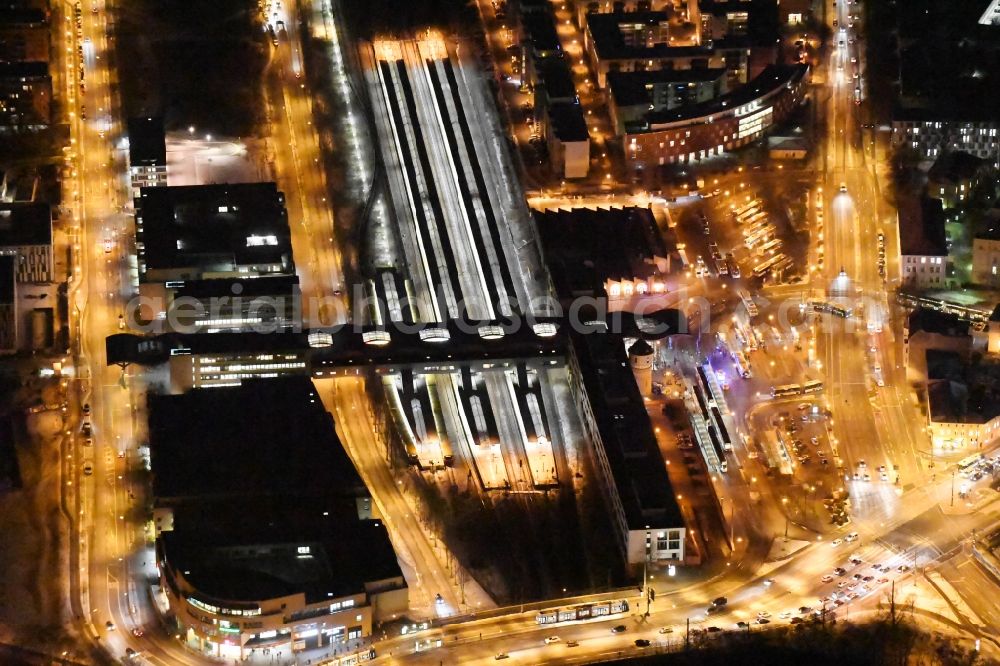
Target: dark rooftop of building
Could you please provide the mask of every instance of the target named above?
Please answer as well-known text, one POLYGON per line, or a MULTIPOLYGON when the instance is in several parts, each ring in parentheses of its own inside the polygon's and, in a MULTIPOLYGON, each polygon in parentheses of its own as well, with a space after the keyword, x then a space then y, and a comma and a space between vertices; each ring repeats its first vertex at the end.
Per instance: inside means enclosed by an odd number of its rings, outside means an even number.
POLYGON ((558 140, 564 143, 571 142, 580 142, 589 140, 589 134, 582 108, 579 103, 556 102, 549 105, 547 111, 551 124, 551 129, 558 140))
POLYGON ((907 323, 908 334, 912 335, 917 332, 922 331, 952 337, 963 337, 969 334, 970 325, 968 321, 962 319, 954 314, 922 307, 914 310, 910 313, 907 323))
POLYGON ((585 208, 533 211, 543 248, 543 252, 558 296, 563 299, 587 295, 604 295, 604 282, 610 278, 617 279, 635 276, 636 265, 654 257, 672 258, 679 269, 680 264, 674 243, 665 241, 651 211, 646 208, 630 207, 626 208, 589 209, 585 208))
POLYGON ((565 59, 560 57, 541 58, 536 64, 537 71, 549 100, 572 101, 576 99, 576 90, 569 65, 565 59))
POLYGON ((561 51, 561 47, 557 32, 555 28, 554 19, 549 13, 537 12, 531 12, 522 16, 521 22, 527 40, 536 52, 541 53, 561 51))
POLYGON ((622 25, 636 26, 642 24, 653 27, 670 21, 670 14, 664 11, 639 11, 635 12, 591 13, 586 16, 586 27, 592 38, 595 51, 600 59, 650 58, 667 56, 668 53, 679 57, 690 54, 710 53, 711 49, 699 46, 672 47, 667 43, 656 43, 650 46, 635 46, 628 44, 621 30, 622 25))
POLYGON ((49 65, 45 62, 33 62, 0 62, 0 79, 8 79, 23 78, 28 79, 49 77, 49 65))
POLYGON ((1000 363, 987 357, 976 357, 970 362, 965 362, 958 353, 934 350, 928 350, 927 357, 929 383, 927 387, 929 406, 933 422, 984 423, 1000 415, 1000 363))
POLYGON ((0 255, 0 305, 12 305, 15 300, 15 284, 16 272, 15 257, 11 255, 0 255))
POLYGON ((945 216, 941 200, 924 196, 918 199, 914 197, 900 197, 897 205, 899 218, 900 254, 904 256, 948 256, 945 229, 945 216))
POLYGON ((137 230, 138 239, 143 245, 142 257, 147 269, 191 267, 206 272, 231 272, 244 265, 281 264, 285 273, 293 272, 291 240, 284 197, 273 182, 172 187, 143 187, 136 203, 137 230))
POLYGON ((778 34, 776 3, 771 0, 761 0, 760 2, 737 3, 739 10, 748 12, 747 34, 726 36, 715 40, 710 44, 691 46, 672 46, 668 43, 658 42, 651 45, 630 45, 623 34, 620 25, 634 26, 644 24, 650 28, 669 21, 671 31, 686 35, 689 25, 674 17, 672 12, 666 10, 604 13, 591 13, 587 15, 587 28, 593 40, 594 48, 599 59, 629 59, 709 56, 715 51, 730 48, 750 48, 755 45, 773 45, 778 34))
POLYGON ((981 25, 979 21, 990 0, 970 0, 966 2, 942 2, 935 0, 908 0, 904 2, 887 3, 885 21, 898 34, 891 43, 899 42, 899 52, 893 59, 898 62, 898 70, 891 73, 894 79, 899 78, 898 93, 904 106, 927 106, 926 110, 900 108, 893 117, 899 119, 971 122, 984 121, 1000 122, 1000 31, 994 26, 981 25))
POLYGON ((961 354, 955 351, 938 349, 926 349, 925 358, 927 369, 927 377, 929 381, 945 380, 954 381, 959 381, 963 379, 965 367, 965 363, 961 354))
POLYGON ((48 18, 46 12, 41 9, 36 8, 12 6, 0 7, 0 26, 17 26, 29 24, 44 24, 48 18))
POLYGON ((164 126, 162 117, 138 117, 128 119, 129 161, 129 166, 166 166, 166 151, 164 126))
POLYGON ((233 601, 252 602, 300 593, 305 593, 307 603, 364 592, 365 584, 403 576, 382 520, 360 520, 353 499, 338 498, 307 504, 276 498, 265 498, 250 505, 240 501, 207 501, 174 510, 174 530, 161 534, 162 551, 171 567, 196 588, 202 601, 233 601))
POLYGON ((653 98, 653 88, 657 86, 718 81, 726 78, 726 70, 722 68, 694 68, 690 69, 665 69, 646 71, 620 72, 609 72, 607 76, 608 87, 614 99, 615 103, 619 107, 650 104, 653 98))
POLYGON ((744 85, 726 94, 704 103, 667 110, 652 111, 645 117, 645 130, 656 129, 658 125, 663 125, 691 118, 696 118, 725 112, 749 103, 790 85, 794 85, 807 76, 810 68, 802 63, 791 65, 769 65, 756 77, 744 85))
POLYGON ((571 337, 573 350, 581 371, 582 380, 596 420, 613 479, 630 529, 683 527, 684 523, 650 420, 627 358, 623 339, 620 335, 595 333, 588 334, 572 333, 571 337))
POLYGON ((217 297, 234 297, 251 298, 261 296, 291 295, 299 284, 299 279, 297 275, 285 276, 279 275, 254 278, 233 278, 187 281, 181 286, 174 289, 175 298, 186 297, 200 298, 217 297))
POLYGON ((196 389, 181 395, 151 396, 149 411, 151 465, 154 475, 153 492, 158 502, 167 503, 209 499, 266 496, 306 497, 357 496, 366 494, 364 485, 337 437, 332 419, 307 377, 289 377, 264 380, 249 380, 239 387, 196 389))
POLYGON ((0 207, 0 246, 7 247, 30 245, 47 245, 52 243, 52 232, 51 209, 49 203, 39 202, 1 202, 0 207))
POLYGON ((928 178, 933 181, 955 183, 974 178, 988 162, 982 159, 963 151, 945 151, 937 158, 928 173, 928 178))

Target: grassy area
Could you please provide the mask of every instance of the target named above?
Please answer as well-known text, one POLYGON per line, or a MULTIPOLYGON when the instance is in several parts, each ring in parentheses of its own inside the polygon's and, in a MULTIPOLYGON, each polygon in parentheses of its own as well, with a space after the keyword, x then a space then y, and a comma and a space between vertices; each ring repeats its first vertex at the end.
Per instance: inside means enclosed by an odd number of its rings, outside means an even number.
POLYGON ((127 115, 163 114, 169 130, 194 125, 204 132, 228 136, 252 135, 263 120, 262 77, 267 58, 267 42, 257 3, 252 0, 214 0, 210 2, 190 2, 186 0, 136 0, 119 5, 116 25, 118 66, 124 108, 127 115))

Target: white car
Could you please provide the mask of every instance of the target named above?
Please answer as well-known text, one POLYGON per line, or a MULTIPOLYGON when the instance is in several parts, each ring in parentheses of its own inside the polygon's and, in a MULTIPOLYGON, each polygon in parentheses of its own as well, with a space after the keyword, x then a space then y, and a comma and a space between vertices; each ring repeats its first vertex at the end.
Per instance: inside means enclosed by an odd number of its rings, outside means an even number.
POLYGON ((544 643, 547 644, 552 644, 560 641, 560 637, 556 635, 555 635, 544 638, 544 643))
POLYGON ((842 193, 846 193, 848 191, 846 183, 842 182, 840 185, 839 191, 842 193))
POLYGON ((839 538, 835 539, 831 542, 831 547, 837 547, 842 544, 842 540, 839 538))
POLYGON ((845 537, 846 542, 852 542, 858 539, 859 535, 857 532, 852 532, 845 537))
POLYGON ((823 583, 827 583, 831 582, 834 578, 834 576, 830 574, 826 574, 821 578, 821 582, 823 583))

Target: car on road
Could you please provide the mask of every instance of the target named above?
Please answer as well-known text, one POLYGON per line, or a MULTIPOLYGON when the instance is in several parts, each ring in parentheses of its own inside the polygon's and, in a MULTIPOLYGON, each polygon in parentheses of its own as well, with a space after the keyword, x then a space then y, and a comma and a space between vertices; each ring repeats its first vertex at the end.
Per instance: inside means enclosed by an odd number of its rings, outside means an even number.
POLYGON ((848 190, 845 182, 840 183, 839 191, 842 193, 847 193, 848 190))
POLYGON ((495 660, 504 660, 509 658, 509 655, 505 652, 501 652, 495 655, 495 660))
POLYGON ((556 635, 555 635, 544 638, 544 643, 546 644, 550 644, 555 643, 560 641, 560 637, 556 635))
POLYGON ((667 626, 669 627, 664 627, 660 628, 658 633, 662 634, 666 634, 673 633, 675 628, 667 626))
POLYGON ((566 647, 570 648, 572 647, 576 647, 580 644, 575 640, 571 640, 566 642, 566 647))
POLYGON ((651 643, 648 639, 637 639, 634 641, 634 645, 639 648, 644 648, 649 647, 651 643))
POLYGON ((145 634, 141 628, 136 627, 134 628, 133 628, 131 633, 136 637, 141 637, 145 634))
POLYGON ((111 621, 110 620, 105 623, 106 630, 112 631, 116 629, 116 628, 115 624, 111 621))
POLYGON ((865 482, 870 482, 871 480, 871 476, 870 474, 866 472, 862 477, 865 482))
POLYGON ((625 625, 615 625, 611 630, 612 633, 621 633, 626 631, 626 629, 625 625))
POLYGON ((831 547, 837 547, 842 544, 842 539, 838 538, 831 541, 831 547))
POLYGON ((895 570, 899 573, 904 573, 909 571, 910 567, 908 565, 902 564, 904 565, 899 565, 895 570))
POLYGON ((770 623, 771 622, 768 618, 760 617, 756 619, 756 623, 760 625, 765 625, 770 623))
POLYGON ((852 532, 845 536, 845 541, 849 542, 853 542, 855 541, 859 538, 859 534, 856 532, 852 532))
POLYGON ((92 436, 92 427, 90 421, 84 421, 81 427, 81 431, 84 436, 88 437, 92 436))
POLYGON ((827 583, 831 582, 834 578, 834 576, 830 574, 826 574, 821 578, 821 582, 823 583, 827 583))
POLYGON ((89 404, 90 403, 85 403, 83 406, 82 410, 84 415, 89 415, 91 412, 91 408, 89 404))
POLYGON ((83 466, 83 471, 84 475, 88 476, 92 475, 94 470, 92 462, 86 462, 83 466))
POLYGON ((837 583, 838 590, 839 589, 843 589, 845 588, 850 584, 846 581, 841 581, 837 583))
POLYGON ((768 579, 764 579, 763 583, 764 587, 769 587, 773 585, 774 583, 774 579, 772 578, 766 578, 768 579))

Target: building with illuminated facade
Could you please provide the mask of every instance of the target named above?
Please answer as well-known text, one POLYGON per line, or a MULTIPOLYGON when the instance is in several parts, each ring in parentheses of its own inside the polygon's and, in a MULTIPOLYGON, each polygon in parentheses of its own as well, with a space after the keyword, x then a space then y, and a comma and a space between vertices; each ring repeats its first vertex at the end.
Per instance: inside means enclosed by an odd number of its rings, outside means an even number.
POLYGON ((994 355, 986 355, 979 359, 965 361, 957 351, 927 351, 928 379, 926 391, 928 427, 934 449, 944 451, 982 448, 1000 437, 1000 360, 994 355))
POLYGON ((676 108, 650 111, 638 120, 624 124, 623 142, 627 164, 632 169, 652 168, 658 165, 691 163, 738 149, 762 137, 773 127, 785 121, 806 99, 809 69, 808 65, 772 65, 747 84, 708 102, 676 108))
POLYGON ((142 187, 159 187, 168 185, 165 132, 162 117, 139 117, 128 119, 128 159, 133 198, 139 197, 142 187))
POLYGON ((601 209, 580 208, 537 211, 533 213, 554 290, 560 299, 569 307, 575 299, 583 297, 607 297, 609 310, 628 310, 644 297, 661 297, 667 293, 670 277, 681 270, 682 264, 673 236, 665 237, 652 211, 647 208, 630 207, 601 209))
POLYGON ((264 326, 270 332, 298 326, 298 288, 284 197, 273 182, 237 184, 140 188, 135 215, 140 300, 137 318, 145 322, 160 320, 166 324, 165 330, 178 330, 181 324, 199 331, 211 332, 257 330, 264 326), (178 314, 178 299, 185 311, 178 314), (170 314, 184 315, 179 320, 170 314))
POLYGON ((922 289, 929 288, 945 288, 949 285, 948 268, 948 251, 945 229, 945 217, 941 200, 925 196, 918 199, 911 197, 900 197, 897 206, 900 255, 900 280, 905 285, 922 289))
POLYGON ((256 650, 289 646, 293 652, 325 646, 349 652, 379 624, 400 617, 408 607, 408 591, 382 520, 374 513, 370 495, 336 436, 333 421, 307 377, 247 382, 241 387, 191 391, 182 395, 151 397, 149 428, 159 590, 183 639, 201 651, 223 659, 243 659, 256 650), (236 413, 255 414, 255 419, 223 418, 236 413))

